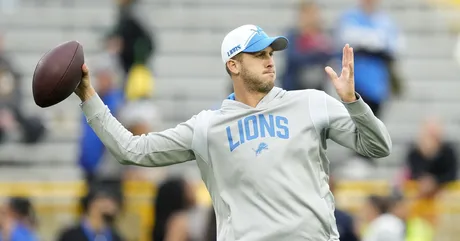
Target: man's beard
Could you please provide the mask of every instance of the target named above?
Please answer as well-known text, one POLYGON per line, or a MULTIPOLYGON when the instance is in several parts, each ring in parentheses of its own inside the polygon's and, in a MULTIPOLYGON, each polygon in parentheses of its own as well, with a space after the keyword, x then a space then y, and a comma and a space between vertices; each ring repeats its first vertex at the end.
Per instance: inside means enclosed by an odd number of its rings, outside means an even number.
POLYGON ((266 94, 270 92, 274 86, 274 81, 264 81, 260 79, 262 78, 255 75, 257 74, 251 73, 248 69, 244 68, 243 68, 241 73, 245 86, 249 92, 262 93, 266 94))

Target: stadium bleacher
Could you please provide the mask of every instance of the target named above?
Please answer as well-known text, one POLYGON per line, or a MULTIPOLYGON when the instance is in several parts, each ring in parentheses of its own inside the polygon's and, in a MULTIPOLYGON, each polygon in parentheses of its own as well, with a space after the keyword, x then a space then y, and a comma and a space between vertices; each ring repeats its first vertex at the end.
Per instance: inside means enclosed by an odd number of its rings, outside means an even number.
MULTIPOLYGON (((172 127, 203 109, 213 108, 225 97, 229 82, 220 59, 220 43, 226 32, 238 25, 249 23, 258 24, 271 34, 282 34, 295 20, 297 0, 236 0, 232 1, 214 0, 143 0, 146 17, 154 30, 159 42, 159 51, 151 63, 156 77, 155 99, 163 114, 167 127, 172 127)), ((64 41, 76 39, 83 44, 87 58, 90 62, 101 50, 100 39, 113 22, 116 10, 112 0, 22 0, 19 9, 9 14, 0 14, 0 28, 5 34, 7 49, 24 74, 23 88, 25 101, 23 107, 29 113, 38 113, 43 115, 51 132, 44 142, 31 146, 18 143, 0 144, 0 161, 12 161, 23 165, 16 167, 1 167, 0 172, 0 181, 31 180, 62 180, 73 181, 81 179, 75 162, 77 155, 77 140, 79 136, 79 123, 81 116, 77 98, 73 97, 58 105, 48 109, 41 109, 34 104, 31 93, 31 78, 35 66, 41 55, 50 48, 64 41)), ((374 176, 378 179, 390 179, 401 166, 406 145, 416 137, 420 122, 425 115, 438 114, 447 121, 445 127, 448 138, 460 142, 460 119, 455 107, 460 98, 457 92, 460 86, 457 80, 460 75, 460 68, 452 57, 452 51, 457 37, 451 33, 446 22, 435 7, 419 0, 384 0, 383 4, 403 31, 406 39, 406 48, 401 60, 400 68, 406 78, 404 97, 391 101, 385 108, 384 119, 393 138, 394 148, 391 156, 378 161, 379 167, 374 176)), ((323 17, 328 29, 333 25, 339 13, 354 4, 356 0, 322 0, 318 2, 323 8, 323 17)), ((331 144, 329 154, 331 161, 339 162, 346 150, 331 144)), ((282 69, 283 55, 277 57, 278 70, 282 69)))
MULTIPOLYGON (((0 168, 0 192, 4 195, 25 191, 36 198, 42 198, 36 205, 44 220, 51 216, 56 221, 49 226, 40 227, 45 240, 50 240, 54 232, 76 212, 73 208, 77 198, 82 192, 79 170, 76 165, 79 131, 80 111, 77 98, 73 97, 58 105, 48 109, 39 109, 32 100, 31 79, 34 68, 41 55, 50 48, 64 41, 75 39, 83 44, 87 58, 90 62, 101 50, 100 39, 113 22, 116 10, 112 0, 21 0, 21 5, 12 13, 0 13, 0 28, 5 37, 7 50, 24 75, 23 87, 25 100, 23 108, 29 113, 38 113, 44 116, 50 132, 45 141, 35 145, 12 143, 0 144, 0 164, 5 161, 19 164, 0 168)), ((215 0, 143 0, 145 16, 155 33, 159 42, 159 52, 151 62, 156 78, 155 100, 165 116, 166 127, 172 127, 203 109, 213 108, 225 97, 229 81, 220 60, 220 42, 227 31, 241 24, 252 23, 261 25, 271 34, 282 34, 295 21, 297 0, 235 0, 231 1, 215 0)), ((395 19, 405 35, 406 45, 400 68, 406 78, 404 97, 393 100, 385 107, 384 120, 392 134, 394 145, 392 156, 378 161, 379 167, 373 176, 378 180, 390 179, 401 166, 406 150, 406 145, 416 137, 420 122, 425 115, 437 114, 446 119, 446 133, 449 139, 460 142, 460 116, 455 107, 460 98, 458 94, 460 69, 452 57, 452 52, 457 36, 451 33, 442 12, 432 5, 420 0, 386 0, 381 2, 395 19)), ((337 200, 352 209, 357 209, 363 196, 371 190, 380 193, 388 191, 387 182, 360 184, 352 183, 337 195, 337 200)), ((134 210, 143 225, 150 224, 145 212, 149 210, 150 186, 140 186, 136 183, 127 186, 135 200, 128 209, 134 210)), ((330 29, 339 13, 354 4, 356 0, 320 0, 325 23, 330 29)), ((331 160, 338 163, 346 150, 331 144, 329 154, 331 160)), ((446 198, 452 206, 444 205, 455 209, 460 196, 458 190, 446 198)), ((146 233, 146 226, 138 225, 135 217, 126 217, 131 226, 146 233)), ((459 216, 452 214, 443 221, 452 224, 447 228, 454 228, 459 216)), ((278 70, 282 69, 283 55, 277 57, 278 70)), ((457 236, 451 233, 444 241, 457 236)))
MULTIPOLYGON (((181 0, 165 1, 143 1, 146 17, 154 30, 159 42, 159 52, 152 62, 156 78, 155 96, 166 120, 166 127, 171 127, 203 109, 212 108, 225 97, 228 80, 220 60, 220 44, 225 32, 237 25, 248 23, 259 24, 272 34, 282 34, 295 21, 297 0, 282 1, 242 1, 181 0), (276 8, 276 13, 266 13, 276 8)), ((25 97, 24 106, 28 113, 44 114, 51 132, 45 142, 32 147, 22 148, 21 144, 0 145, 0 160, 9 159, 15 154, 15 160, 36 163, 61 163, 53 167, 73 166, 76 155, 80 112, 77 99, 72 98, 54 107, 45 110, 37 108, 31 98, 31 77, 35 66, 41 55, 51 47, 66 40, 77 39, 84 45, 86 57, 90 60, 101 51, 100 40, 104 31, 108 29, 114 20, 115 8, 112 1, 81 1, 47 0, 39 1, 23 0, 20 8, 14 13, 0 15, 0 27, 5 33, 7 48, 24 74, 23 88, 25 97), (66 151, 62 156, 53 151, 53 146, 66 151), (40 158, 33 154, 40 152, 40 158)), ((394 139, 394 153, 389 157, 379 161, 382 172, 380 178, 392 173, 400 166, 406 144, 416 136, 420 120, 426 115, 434 113, 446 118, 446 132, 451 140, 460 137, 454 101, 459 98, 456 92, 460 86, 456 80, 460 72, 451 54, 456 38, 448 30, 447 25, 436 10, 423 1, 392 1, 381 1, 403 31, 406 39, 406 49, 403 55, 400 68, 406 78, 405 93, 401 99, 391 101, 385 108, 384 119, 394 139)), ((330 28, 334 23, 339 13, 354 4, 354 0, 328 0, 321 2, 325 24, 330 28)), ((332 161, 340 157, 345 150, 331 144, 330 156, 332 161)), ((282 69, 282 54, 277 59, 278 69, 282 69)))

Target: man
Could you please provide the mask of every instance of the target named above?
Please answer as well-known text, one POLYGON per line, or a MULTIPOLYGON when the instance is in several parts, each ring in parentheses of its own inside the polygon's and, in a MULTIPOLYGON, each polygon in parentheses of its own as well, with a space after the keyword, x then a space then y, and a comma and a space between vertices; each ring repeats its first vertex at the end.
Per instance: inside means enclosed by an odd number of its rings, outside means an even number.
POLYGON ((300 1, 299 8, 298 24, 288 31, 287 36, 292 43, 287 50, 286 53, 284 73, 282 75, 282 84, 284 89, 289 90, 313 89, 322 90, 326 89, 326 85, 327 75, 324 70, 328 63, 332 61, 334 56, 332 43, 326 34, 323 27, 324 23, 321 19, 321 10, 317 3, 310 1, 300 1))
POLYGON ((370 109, 355 92, 353 77, 353 50, 347 44, 344 48, 343 69, 340 78, 330 67, 326 69, 343 103, 318 90, 305 90, 288 92, 274 86, 276 71, 273 52, 285 49, 289 43, 285 37, 270 37, 259 27, 252 25, 243 25, 231 31, 223 40, 221 53, 223 62, 233 82, 235 92, 225 100, 219 110, 201 112, 182 124, 167 130, 134 137, 110 113, 91 86, 86 65, 82 66, 84 77, 76 93, 82 101, 81 107, 91 127, 120 163, 134 165, 158 167, 196 160, 216 211, 218 240, 266 241, 277 240, 339 240, 334 215, 334 201, 328 185, 329 162, 325 154, 325 142, 329 138, 366 156, 383 157, 390 154, 391 139, 383 123, 375 117, 370 109))
POLYGON ((21 133, 21 142, 31 144, 36 143, 42 139, 46 133, 46 129, 41 119, 35 116, 28 116, 21 107, 22 105, 23 96, 21 89, 22 76, 17 67, 6 53, 2 34, 0 32, 0 142, 7 140, 8 134, 14 130, 14 124, 16 123, 20 127, 21 133))
POLYGON ((340 47, 345 43, 353 44, 355 51, 355 80, 356 90, 360 93, 364 100, 371 108, 377 117, 381 117, 383 104, 387 101, 391 94, 399 95, 401 91, 401 77, 396 67, 402 48, 402 37, 390 16, 380 9, 379 4, 380 0, 358 0, 358 7, 345 12, 341 17, 337 28, 336 37, 340 47))
POLYGON ((131 69, 136 64, 146 64, 155 52, 155 47, 156 47, 152 31, 151 33, 143 20, 143 15, 139 10, 137 0, 116 0, 118 7, 118 14, 114 28, 111 33, 112 40, 116 41, 119 48, 118 54, 118 58, 122 66, 126 78, 131 69))
POLYGON ((93 190, 81 200, 82 209, 84 214, 82 220, 77 224, 62 231, 57 240, 62 241, 91 241, 95 240, 118 241, 124 240, 117 231, 114 224, 119 210, 119 203, 116 196, 109 191, 98 189, 100 190, 93 190))
POLYGON ((28 198, 18 197, 11 197, 7 202, 2 211, 0 215, 0 241, 35 241, 39 239, 34 229, 36 220, 35 212, 32 204, 28 198))
POLYGON ((406 237, 405 228, 405 220, 407 216, 406 202, 402 196, 392 196, 388 197, 370 196, 367 201, 367 203, 364 208, 364 212, 369 212, 367 216, 368 216, 370 222, 363 238, 364 241, 404 241, 406 237))
POLYGON ((444 135, 443 124, 440 120, 434 117, 424 119, 418 140, 411 143, 405 162, 407 167, 408 175, 409 180, 419 182, 419 198, 433 198, 448 184, 455 182, 457 179, 457 172, 458 168, 457 155, 452 144, 447 141, 444 135))
POLYGON ((458 160, 454 145, 448 141, 444 135, 443 124, 440 119, 433 116, 423 121, 420 132, 419 138, 410 145, 405 161, 406 165, 405 171, 407 175, 407 182, 416 182, 417 192, 411 206, 411 215, 421 218, 435 226, 441 216, 439 209, 439 204, 437 200, 439 196, 446 187, 457 180, 458 160))

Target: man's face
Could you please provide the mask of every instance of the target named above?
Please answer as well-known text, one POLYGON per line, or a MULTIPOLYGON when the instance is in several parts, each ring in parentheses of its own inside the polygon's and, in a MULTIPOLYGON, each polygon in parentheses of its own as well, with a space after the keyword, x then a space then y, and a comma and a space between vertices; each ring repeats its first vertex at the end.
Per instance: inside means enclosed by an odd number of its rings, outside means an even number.
POLYGON ((1 227, 7 222, 8 218, 9 218, 7 205, 6 205, 2 203, 0 206, 0 227, 1 227))
POLYGON ((116 201, 111 198, 107 197, 100 197, 95 200, 94 201, 91 206, 91 210, 93 213, 93 215, 101 215, 104 220, 108 225, 112 225, 118 213, 118 205, 116 201))
POLYGON ((9 204, 10 203, 5 202, 0 205, 0 227, 8 226, 9 225, 13 222, 17 221, 18 220, 18 216, 14 210, 13 210, 9 204))
POLYGON ((407 201, 403 200, 400 200, 395 206, 393 211, 395 215, 403 219, 406 219, 408 217, 409 211, 409 207, 407 201))
POLYGON ((376 9, 379 2, 379 0, 360 0, 361 4, 362 7, 367 11, 374 11, 376 9))
POLYGON ((239 74, 243 80, 246 87, 249 91, 261 93, 268 93, 274 86, 276 78, 276 70, 274 61, 273 56, 273 50, 271 47, 267 47, 267 48, 259 52, 253 53, 241 53, 241 57, 238 66, 239 74))
POLYGON ((315 5, 311 4, 302 8, 300 11, 300 17, 299 22, 300 20, 300 26, 307 27, 316 27, 320 25, 320 17, 319 8, 315 5))
POLYGON ((368 201, 366 202, 365 202, 361 210, 361 216, 365 222, 370 222, 372 221, 380 215, 379 212, 374 204, 369 201, 368 201))
POLYGON ((96 77, 97 81, 97 90, 99 94, 103 95, 109 91, 113 86, 114 78, 114 74, 109 70, 100 70, 102 71, 98 72, 96 77))
POLYGON ((122 44, 122 40, 120 37, 116 36, 117 37, 110 37, 110 38, 106 40, 106 51, 111 54, 117 54, 121 51, 123 43, 122 44))

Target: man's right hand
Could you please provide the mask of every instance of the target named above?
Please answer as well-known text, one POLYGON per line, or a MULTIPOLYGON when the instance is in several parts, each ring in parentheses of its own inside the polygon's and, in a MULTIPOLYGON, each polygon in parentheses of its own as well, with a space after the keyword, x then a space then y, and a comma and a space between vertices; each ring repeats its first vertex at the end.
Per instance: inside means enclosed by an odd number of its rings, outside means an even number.
POLYGON ((84 102, 88 100, 96 94, 96 92, 91 84, 89 74, 89 70, 86 64, 83 64, 82 69, 82 75, 83 73, 82 79, 80 83, 77 87, 74 92, 80 98, 82 102, 84 102))

